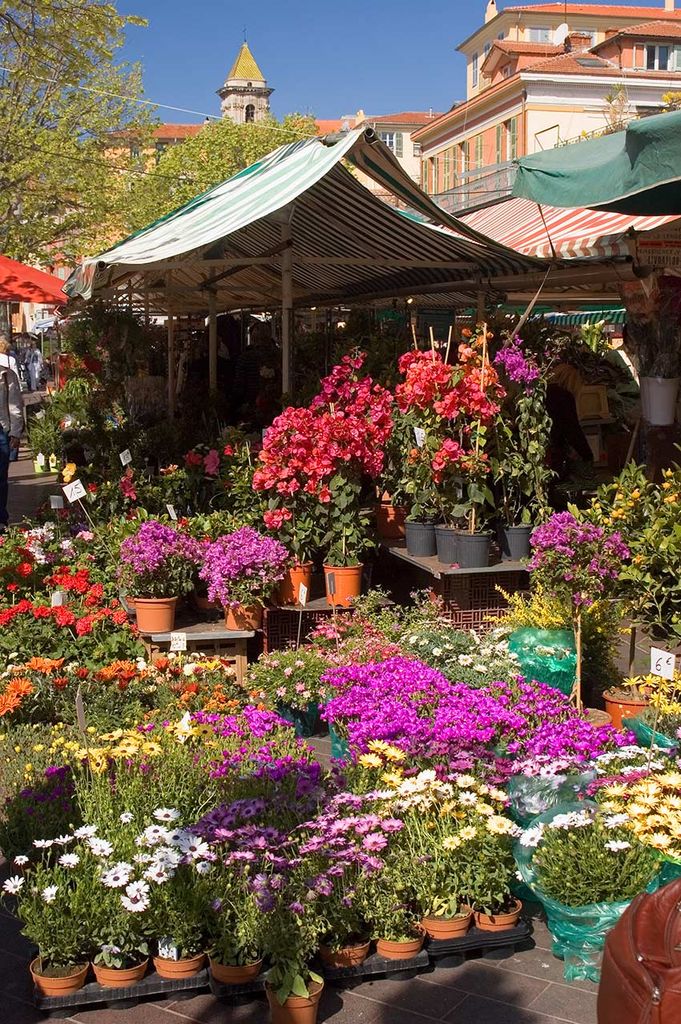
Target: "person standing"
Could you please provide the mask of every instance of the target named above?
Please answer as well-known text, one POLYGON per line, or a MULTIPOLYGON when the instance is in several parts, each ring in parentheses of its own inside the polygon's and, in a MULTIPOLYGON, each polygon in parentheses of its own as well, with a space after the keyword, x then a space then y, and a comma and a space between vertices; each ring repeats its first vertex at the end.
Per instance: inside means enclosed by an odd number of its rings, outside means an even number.
POLYGON ((42 376, 43 366, 43 357, 41 352, 36 343, 32 342, 28 352, 27 363, 28 367, 31 391, 35 391, 39 390, 42 376))
POLYGON ((24 425, 23 414, 23 402, 18 377, 10 367, 0 366, 0 533, 5 532, 9 521, 7 505, 8 493, 8 478, 10 458, 10 452, 18 450, 24 425))
POLYGON ((4 366, 9 368, 19 377, 18 367, 16 358, 12 351, 10 341, 5 333, 0 332, 0 367, 4 366))

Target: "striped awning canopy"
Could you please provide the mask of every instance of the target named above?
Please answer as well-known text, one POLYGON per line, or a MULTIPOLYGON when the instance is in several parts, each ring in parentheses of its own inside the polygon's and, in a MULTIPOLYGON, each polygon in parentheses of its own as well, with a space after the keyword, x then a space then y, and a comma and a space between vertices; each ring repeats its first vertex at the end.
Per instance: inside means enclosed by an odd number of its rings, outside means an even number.
POLYGON ((626 311, 623 307, 615 309, 604 309, 558 312, 552 312, 543 314, 544 319, 549 323, 556 326, 577 326, 593 324, 603 322, 610 325, 616 324, 620 325, 626 323, 626 311))
POLYGON ((633 251, 632 241, 638 233, 649 233, 679 218, 667 216, 650 217, 626 215, 580 208, 570 209, 542 206, 528 199, 516 198, 459 217, 464 224, 521 253, 539 258, 578 259, 607 259, 630 256, 633 251))
POLYGON ((450 304, 470 304, 471 296, 490 280, 537 271, 537 261, 480 235, 472 225, 461 224, 438 207, 405 172, 386 145, 370 129, 302 141, 285 146, 100 255, 84 261, 64 286, 71 297, 143 297, 151 312, 206 313, 211 294, 218 309, 271 308, 282 303, 282 264, 291 254, 293 305, 312 305, 363 301, 437 290, 447 293, 450 304), (404 217, 362 185, 346 166, 348 160, 432 224, 448 231, 433 231, 431 226, 404 217))

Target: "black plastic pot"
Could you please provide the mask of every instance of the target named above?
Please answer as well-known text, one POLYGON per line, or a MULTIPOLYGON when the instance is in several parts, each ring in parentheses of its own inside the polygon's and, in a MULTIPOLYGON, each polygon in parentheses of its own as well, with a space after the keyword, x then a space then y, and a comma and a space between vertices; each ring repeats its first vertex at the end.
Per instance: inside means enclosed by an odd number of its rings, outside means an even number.
POLYGON ((501 526, 499 532, 499 536, 502 553, 502 557, 506 560, 516 561, 529 558, 530 552, 530 538, 533 528, 532 526, 501 526))
POLYGON ((459 563, 458 545, 459 531, 453 528, 438 524, 435 528, 436 547, 438 560, 441 564, 450 566, 455 563, 459 563))
POLYGON ((417 522, 406 521, 405 526, 405 535, 407 552, 414 557, 430 557, 436 554, 435 528, 433 523, 417 522))
POLYGON ((457 546, 458 554, 457 559, 461 568, 483 568, 489 565, 490 546, 492 535, 488 533, 469 533, 461 530, 458 534, 457 546))

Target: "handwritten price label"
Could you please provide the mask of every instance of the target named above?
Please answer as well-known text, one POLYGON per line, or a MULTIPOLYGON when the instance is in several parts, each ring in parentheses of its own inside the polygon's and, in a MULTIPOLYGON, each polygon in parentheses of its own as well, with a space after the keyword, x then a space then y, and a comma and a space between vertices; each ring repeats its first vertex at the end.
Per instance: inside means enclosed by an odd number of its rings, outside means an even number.
POLYGON ((187 650, 187 634, 183 632, 171 632, 170 637, 170 652, 181 652, 187 650))
POLYGON ((674 676, 676 659, 674 654, 661 649, 651 647, 650 652, 650 657, 651 673, 667 680, 673 680, 674 676))
POLYGON ((60 607, 64 605, 64 600, 65 594, 61 591, 54 591, 51 596, 51 607, 60 607))
POLYGON ((175 509, 172 504, 166 504, 167 511, 169 516, 172 521, 177 521, 177 514, 175 509))
POLYGON ((306 585, 301 583, 299 586, 299 591, 298 596, 299 604, 303 607, 305 607, 307 603, 308 593, 308 589, 306 585))
POLYGON ((64 485, 62 489, 66 497, 70 503, 74 503, 86 496, 86 491, 81 481, 79 480, 74 480, 70 484, 64 485))
POLYGON ((424 447, 426 438, 426 431, 422 428, 418 427, 414 427, 414 434, 416 445, 420 448, 424 447))
POLYGON ((124 467, 132 462, 132 457, 131 453, 129 449, 125 449, 124 451, 120 452, 119 457, 121 462, 124 467))

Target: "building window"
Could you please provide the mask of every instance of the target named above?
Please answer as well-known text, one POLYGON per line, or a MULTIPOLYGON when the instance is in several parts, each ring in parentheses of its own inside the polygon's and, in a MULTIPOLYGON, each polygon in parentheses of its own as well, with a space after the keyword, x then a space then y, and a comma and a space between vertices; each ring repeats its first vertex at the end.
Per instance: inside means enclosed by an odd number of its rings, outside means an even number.
POLYGON ((483 50, 483 61, 485 60, 488 55, 491 48, 491 43, 487 42, 489 43, 485 43, 483 50))
POLYGON ((255 104, 247 104, 245 108, 245 116, 244 118, 246 123, 251 123, 255 121, 255 104))
POLYGON ((479 78, 479 55, 476 51, 472 57, 472 87, 475 88, 478 86, 479 78))
POLYGON ((502 73, 502 77, 505 79, 510 78, 512 73, 512 68, 510 63, 507 63, 503 68, 502 73))
POLYGON ((666 45, 659 45, 649 44, 644 47, 645 53, 645 70, 666 71, 671 69, 671 54, 670 47, 666 45))
POLYGON ((480 134, 475 137, 475 151, 474 164, 475 168, 481 168, 483 165, 483 135, 480 134))
POLYGON ((403 137, 401 132, 387 132, 379 132, 379 136, 384 143, 388 146, 398 158, 403 156, 403 137))
POLYGON ((552 40, 551 35, 551 29, 548 27, 529 27, 529 41, 540 43, 551 43, 552 40))
POLYGON ((507 159, 512 160, 516 159, 518 155, 518 118, 515 117, 506 122, 507 130, 507 159))
POLYGON ((496 127, 496 141, 495 162, 498 164, 504 162, 503 147, 503 137, 504 133, 502 124, 498 124, 496 127))
POLYGON ((434 190, 434 186, 436 170, 436 165, 435 158, 428 158, 428 186, 427 190, 429 194, 433 194, 434 190))
POLYGON ((451 150, 446 150, 443 155, 443 180, 442 185, 443 191, 448 191, 451 187, 452 184, 451 179, 452 166, 451 165, 451 150))
POLYGON ((498 40, 504 40, 505 36, 505 34, 502 30, 497 36, 498 40))
POLYGON ((422 148, 420 143, 413 142, 413 157, 420 157, 422 153, 422 148))
POLYGON ((461 175, 465 176, 467 174, 469 166, 469 142, 465 141, 459 145, 460 159, 461 175))

